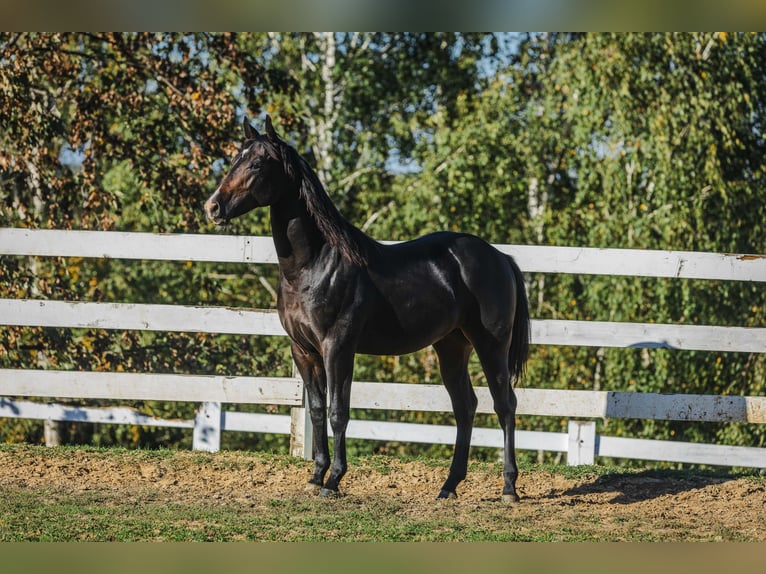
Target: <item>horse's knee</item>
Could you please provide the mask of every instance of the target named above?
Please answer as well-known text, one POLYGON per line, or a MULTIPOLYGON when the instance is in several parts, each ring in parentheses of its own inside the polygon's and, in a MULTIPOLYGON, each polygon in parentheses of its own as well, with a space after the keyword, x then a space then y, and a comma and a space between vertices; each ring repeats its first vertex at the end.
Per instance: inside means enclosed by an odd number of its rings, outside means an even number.
POLYGON ((511 389, 509 393, 504 393, 500 396, 494 397, 493 405, 496 413, 501 420, 508 418, 515 418, 517 406, 517 400, 514 392, 511 389))
POLYGON ((346 410, 342 409, 337 409, 339 410, 332 409, 330 413, 329 419, 330 425, 334 433, 344 432, 346 429, 349 421, 350 415, 346 410))

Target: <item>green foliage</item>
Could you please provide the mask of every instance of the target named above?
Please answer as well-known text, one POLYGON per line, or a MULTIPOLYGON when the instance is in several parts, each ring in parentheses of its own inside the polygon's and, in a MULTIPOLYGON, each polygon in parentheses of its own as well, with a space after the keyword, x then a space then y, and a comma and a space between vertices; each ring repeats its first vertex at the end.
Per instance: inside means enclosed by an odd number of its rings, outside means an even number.
MULTIPOLYGON (((226 34, 5 34, 0 35, 0 207, 4 226, 208 233, 201 206, 239 144, 241 116, 274 115, 278 130, 311 160, 343 214, 377 239, 408 239, 439 228, 473 232, 493 242, 508 243, 766 253, 765 35, 761 34, 534 34, 506 36, 446 33, 226 34)), ((272 308, 276 270, 270 266, 7 257, 0 261, 0 296, 13 297, 241 306, 272 308)), ((289 374, 290 362, 285 340, 208 335, 6 328, 0 332, 0 363, 3 367, 243 374, 289 374)), ((532 317, 762 327, 766 321, 762 286, 752 283, 534 274, 528 277, 532 317)), ((526 387, 759 395, 766 393, 766 360, 762 354, 535 346, 526 387)), ((753 425, 707 425, 611 420, 601 422, 607 434, 708 440, 747 445, 763 445, 765 432, 753 425)), ((438 381, 435 355, 429 350, 404 357, 357 358, 357 380, 438 381)), ((130 445, 187 444, 185 431, 97 428, 71 440, 130 445)), ((233 222, 225 233, 264 235, 270 232, 267 209, 233 222)), ((39 424, 13 421, 0 423, 2 440, 42 440, 39 424)), ((136 404, 157 416, 190 416, 192 405, 136 404)), ((524 417, 519 428, 562 430, 565 421, 524 417)), ((451 416, 398 412, 400 420, 450 423, 451 416)), ((358 443, 353 449, 404 452, 408 445, 358 443)), ((284 437, 259 437, 258 448, 286 450, 284 437)), ((233 448, 254 440, 240 435, 226 439, 233 448)), ((475 360, 471 365, 472 379, 483 385, 481 369, 475 360)), ((360 411, 362 419, 389 415, 360 411)), ((437 455, 449 449, 430 446, 437 455)))

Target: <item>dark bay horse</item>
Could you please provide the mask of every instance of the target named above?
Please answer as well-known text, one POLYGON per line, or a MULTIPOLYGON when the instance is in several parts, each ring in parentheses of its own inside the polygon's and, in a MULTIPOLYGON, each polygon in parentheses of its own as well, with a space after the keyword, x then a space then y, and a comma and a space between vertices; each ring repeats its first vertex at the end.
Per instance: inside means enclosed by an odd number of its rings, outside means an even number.
POLYGON ((528 304, 521 272, 513 260, 476 236, 449 232, 432 233, 415 240, 388 246, 374 241, 342 217, 329 198, 317 176, 305 160, 276 134, 268 116, 262 136, 245 120, 243 145, 216 191, 205 203, 207 218, 220 225, 259 206, 270 206, 272 232, 279 263, 278 314, 291 340, 292 355, 305 384, 313 427, 314 471, 309 483, 324 496, 339 495, 339 483, 347 470, 345 437, 349 416, 354 354, 405 354, 433 345, 438 356, 443 382, 451 399, 457 426, 456 444, 449 473, 438 498, 456 497, 456 486, 466 477, 470 440, 477 400, 468 375, 468 359, 474 348, 482 365, 504 435, 503 502, 519 501, 515 485, 518 473, 514 443, 516 400, 511 383, 523 374, 529 348, 530 330, 528 304), (327 408, 334 439, 334 455, 331 465, 328 443, 327 408))

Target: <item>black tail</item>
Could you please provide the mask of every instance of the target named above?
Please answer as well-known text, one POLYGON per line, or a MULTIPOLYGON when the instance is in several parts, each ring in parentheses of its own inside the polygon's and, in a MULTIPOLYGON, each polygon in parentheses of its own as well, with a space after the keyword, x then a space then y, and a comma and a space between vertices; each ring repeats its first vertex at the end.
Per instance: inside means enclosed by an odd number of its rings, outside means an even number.
POLYGON ((522 273, 515 261, 509 255, 509 259, 514 275, 517 295, 515 316, 513 321, 511 345, 509 352, 509 369, 513 381, 519 381, 524 374, 529 351, 531 330, 528 299, 522 273))

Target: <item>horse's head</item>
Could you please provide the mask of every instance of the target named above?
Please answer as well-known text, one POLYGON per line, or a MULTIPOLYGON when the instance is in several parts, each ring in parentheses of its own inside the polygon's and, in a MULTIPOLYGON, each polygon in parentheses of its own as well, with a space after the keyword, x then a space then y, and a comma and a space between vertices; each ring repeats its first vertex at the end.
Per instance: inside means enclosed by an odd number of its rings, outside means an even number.
POLYGON ((207 217, 216 224, 223 224, 234 218, 244 214, 257 207, 270 205, 276 202, 286 186, 295 185, 293 179, 286 173, 281 155, 281 140, 274 130, 269 116, 266 117, 266 135, 261 135, 250 124, 246 117, 244 124, 245 140, 241 150, 233 159, 231 167, 216 190, 204 204, 207 217))

